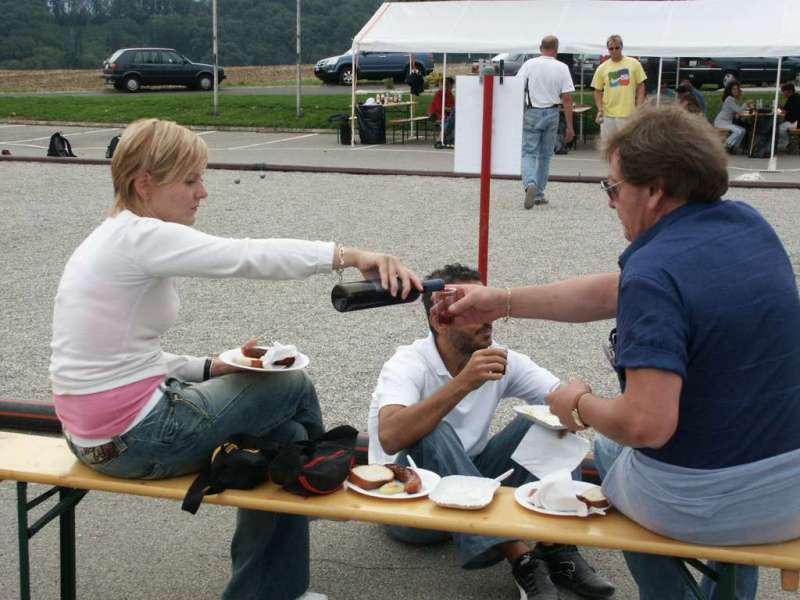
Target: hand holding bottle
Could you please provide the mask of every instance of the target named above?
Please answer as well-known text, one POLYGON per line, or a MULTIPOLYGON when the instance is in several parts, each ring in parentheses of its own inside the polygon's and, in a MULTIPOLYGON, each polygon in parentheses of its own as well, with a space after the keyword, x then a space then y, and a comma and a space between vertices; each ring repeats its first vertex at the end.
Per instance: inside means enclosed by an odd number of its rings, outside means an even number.
POLYGON ((348 247, 337 247, 338 255, 334 257, 334 268, 356 267, 361 272, 365 279, 378 280, 384 289, 388 289, 392 296, 397 296, 399 291, 400 298, 405 299, 413 288, 421 292, 423 291, 422 283, 418 276, 395 256, 348 247))

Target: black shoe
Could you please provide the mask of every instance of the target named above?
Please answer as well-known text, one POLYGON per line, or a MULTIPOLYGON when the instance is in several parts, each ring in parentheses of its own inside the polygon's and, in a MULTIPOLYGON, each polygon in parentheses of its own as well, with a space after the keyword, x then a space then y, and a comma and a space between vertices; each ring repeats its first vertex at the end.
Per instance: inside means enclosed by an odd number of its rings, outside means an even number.
POLYGON ((520 600, 558 600, 558 592, 548 574, 548 568, 546 562, 536 557, 531 550, 516 559, 512 567, 512 574, 520 593, 520 600))
POLYGON ((576 546, 559 544, 547 546, 538 543, 534 551, 536 556, 546 562, 551 580, 557 585, 568 589, 586 598, 599 599, 611 598, 615 591, 615 587, 608 581, 596 573, 595 569, 588 564, 579 553, 576 546))
POLYGON ((543 196, 539 197, 534 199, 534 205, 544 205, 549 204, 549 201, 543 196))

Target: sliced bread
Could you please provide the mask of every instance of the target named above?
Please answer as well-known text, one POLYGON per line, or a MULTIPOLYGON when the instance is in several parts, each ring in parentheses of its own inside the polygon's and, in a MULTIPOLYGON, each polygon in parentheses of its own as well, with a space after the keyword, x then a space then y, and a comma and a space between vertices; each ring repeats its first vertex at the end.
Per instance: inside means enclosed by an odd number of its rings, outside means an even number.
POLYGON ((388 468, 382 465, 376 464, 370 464, 366 465, 359 465, 350 470, 349 480, 360 488, 367 490, 376 489, 395 479, 394 473, 388 468))

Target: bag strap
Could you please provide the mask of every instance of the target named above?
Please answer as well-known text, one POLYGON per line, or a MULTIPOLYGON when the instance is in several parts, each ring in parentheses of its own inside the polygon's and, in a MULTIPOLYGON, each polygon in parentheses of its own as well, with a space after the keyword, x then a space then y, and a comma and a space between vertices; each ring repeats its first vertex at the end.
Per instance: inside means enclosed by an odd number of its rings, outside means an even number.
POLYGON ((193 515, 196 513, 205 495, 215 494, 225 490, 219 486, 209 485, 211 470, 211 465, 209 464, 195 479, 188 490, 184 498, 181 506, 182 510, 186 511, 193 515))

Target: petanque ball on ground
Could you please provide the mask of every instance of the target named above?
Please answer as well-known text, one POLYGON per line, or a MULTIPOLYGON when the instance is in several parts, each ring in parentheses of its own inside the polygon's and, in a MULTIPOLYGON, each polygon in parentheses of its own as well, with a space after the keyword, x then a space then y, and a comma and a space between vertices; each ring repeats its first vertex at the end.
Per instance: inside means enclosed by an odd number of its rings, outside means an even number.
POLYGON ((240 182, 240 179, 236 178, 238 179, 234 179, 234 183, 237 184, 241 183, 240 182))

